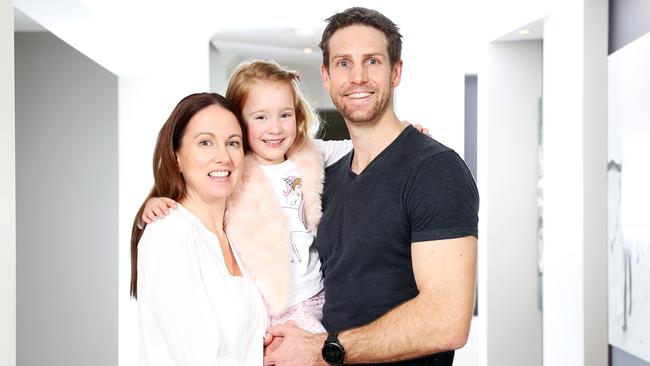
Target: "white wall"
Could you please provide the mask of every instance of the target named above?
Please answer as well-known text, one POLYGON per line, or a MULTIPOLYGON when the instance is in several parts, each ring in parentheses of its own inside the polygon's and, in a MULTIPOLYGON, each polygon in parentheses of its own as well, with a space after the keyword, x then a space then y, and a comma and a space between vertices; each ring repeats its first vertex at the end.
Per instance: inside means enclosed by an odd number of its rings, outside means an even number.
MULTIPOLYGON (((544 18, 543 86, 544 146, 544 210, 543 359, 544 365, 556 366, 569 365, 601 366, 607 364, 607 276, 606 239, 605 232, 606 174, 605 135, 607 28, 607 0, 561 1, 526 1, 494 0, 486 13, 492 25, 486 32, 494 39, 539 19, 544 18)), ((490 105, 479 75, 479 158, 489 150, 488 142, 480 136, 488 136, 489 127, 485 122, 490 105)), ((490 270, 481 265, 482 261, 479 265, 479 295, 483 278, 490 270)), ((485 176, 493 167, 479 162, 479 176, 485 176)), ((482 232, 491 235, 491 222, 486 223, 482 215, 482 232)), ((481 361, 489 358, 489 348, 481 346, 481 361)), ((487 338, 488 330, 482 330, 481 342, 492 341, 487 338)), ((513 339, 513 347, 517 347, 517 340, 513 339)), ((487 188, 483 187, 480 193, 485 194, 487 188)), ((483 216, 486 208, 482 201, 483 216)), ((493 202, 489 196, 487 206, 493 202)))
POLYGON ((606 108, 607 0, 586 0, 582 1, 558 2, 546 20, 544 30, 544 188, 545 201, 544 212, 544 365, 579 365, 599 366, 608 364, 607 316, 606 195, 606 108))
MULTIPOLYGON (((465 74, 473 71, 466 68, 458 61, 461 57, 459 51, 451 47, 451 40, 445 40, 446 36, 439 32, 431 32, 427 28, 428 21, 417 18, 408 23, 401 23, 401 32, 404 38, 403 53, 402 55, 404 62, 401 84, 395 89, 395 110, 400 119, 423 125, 429 129, 433 138, 456 151, 463 157, 464 151, 464 96, 465 74)), ((421 10, 422 17, 429 11, 421 10)), ((459 38, 452 41, 462 43, 459 38)))
POLYGON ((17 272, 17 359, 21 366, 38 365, 115 365, 117 361, 117 128, 117 77, 104 69, 49 33, 15 33, 16 76, 16 122, 17 272))
POLYGON ((130 272, 130 238, 134 217, 153 184, 152 162, 153 152, 158 132, 177 103, 185 96, 195 92, 207 91, 210 83, 209 72, 209 54, 208 41, 199 39, 194 42, 185 41, 175 47, 187 57, 187 63, 176 68, 170 68, 163 73, 134 77, 120 77, 119 82, 119 260, 119 366, 137 366, 139 359, 139 334, 136 301, 129 297, 130 272))
POLYGON ((16 365, 15 312, 16 289, 15 262, 15 242, 16 238, 15 223, 15 155, 14 92, 14 50, 13 27, 13 1, 0 1, 0 167, 0 267, 1 271, 0 278, 0 339, 0 364, 8 366, 16 365))
POLYGON ((486 147, 479 156, 479 163, 488 167, 487 176, 482 175, 482 211, 488 230, 480 234, 484 240, 479 261, 481 269, 479 288, 479 322, 482 326, 482 364, 503 366, 542 365, 542 315, 538 305, 538 241, 537 237, 538 129, 538 101, 542 94, 542 41, 490 43, 488 47, 487 72, 479 82, 485 84, 483 91, 487 93, 488 104, 486 125, 479 135, 486 147))

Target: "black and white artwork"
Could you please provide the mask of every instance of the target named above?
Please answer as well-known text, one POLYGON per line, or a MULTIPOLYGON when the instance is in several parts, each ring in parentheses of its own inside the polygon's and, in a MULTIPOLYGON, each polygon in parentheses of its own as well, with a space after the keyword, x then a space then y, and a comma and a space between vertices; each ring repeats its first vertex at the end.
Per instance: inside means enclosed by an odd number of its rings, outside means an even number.
POLYGON ((608 162, 607 166, 608 184, 609 325, 609 343, 650 363, 650 65, 650 32, 617 51, 608 57, 608 162))

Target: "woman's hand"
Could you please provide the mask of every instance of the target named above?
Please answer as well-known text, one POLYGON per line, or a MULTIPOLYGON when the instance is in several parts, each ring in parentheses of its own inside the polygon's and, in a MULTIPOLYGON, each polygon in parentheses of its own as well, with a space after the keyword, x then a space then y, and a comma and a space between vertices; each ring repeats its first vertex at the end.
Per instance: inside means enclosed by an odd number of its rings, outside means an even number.
POLYGON ((165 217, 168 213, 169 208, 176 208, 176 202, 171 199, 163 197, 154 197, 147 201, 141 218, 147 225, 157 220, 165 217))
POLYGON ((408 126, 409 124, 411 125, 420 132, 430 137, 431 137, 430 132, 429 134, 429 129, 419 124, 411 124, 411 123, 407 121, 403 121, 401 122, 408 126))

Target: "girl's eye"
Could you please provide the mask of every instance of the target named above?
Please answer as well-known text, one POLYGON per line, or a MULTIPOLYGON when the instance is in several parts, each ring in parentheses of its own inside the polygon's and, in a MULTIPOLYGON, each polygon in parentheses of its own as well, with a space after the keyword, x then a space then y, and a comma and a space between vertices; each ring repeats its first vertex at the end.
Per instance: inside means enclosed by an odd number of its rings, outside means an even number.
POLYGON ((260 115, 253 118, 257 120, 262 120, 266 119, 266 116, 262 115, 260 115))
POLYGON ((290 113, 283 113, 282 115, 281 113, 281 118, 288 118, 292 117, 292 114, 290 113))

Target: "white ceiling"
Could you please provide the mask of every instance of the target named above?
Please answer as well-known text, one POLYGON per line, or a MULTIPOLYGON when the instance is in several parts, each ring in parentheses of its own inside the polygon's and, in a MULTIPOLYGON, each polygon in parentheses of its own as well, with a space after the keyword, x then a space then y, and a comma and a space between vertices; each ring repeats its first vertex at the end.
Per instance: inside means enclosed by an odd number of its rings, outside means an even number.
POLYGON ((539 19, 535 21, 518 28, 507 34, 497 39, 497 41, 515 41, 532 40, 536 40, 543 39, 543 31, 544 19, 539 19))
POLYGON ((318 46, 322 29, 310 28, 273 28, 269 29, 253 28, 220 31, 211 38, 211 43, 219 52, 227 52, 239 55, 243 58, 269 58, 283 64, 306 65, 318 68, 321 61, 321 53, 318 46))
MULTIPOLYGON (((151 73, 183 62, 183 52, 169 52, 170 48, 180 50, 208 40, 220 51, 238 53, 245 57, 268 57, 286 64, 320 64, 319 37, 325 24, 324 17, 351 6, 349 0, 332 0, 325 2, 248 0, 229 2, 213 0, 15 0, 15 30, 20 31, 49 31, 117 75, 137 75, 151 73), (304 48, 312 48, 312 53, 303 53, 304 48)), ((493 32, 497 36, 513 29, 506 12, 497 3, 508 1, 513 2, 508 6, 530 6, 530 2, 543 0, 491 0, 489 6, 482 0, 468 0, 416 2, 407 6, 393 0, 356 0, 354 5, 371 7, 388 14, 400 25, 410 41, 404 44, 405 53, 422 54, 424 45, 433 45, 428 51, 444 49, 462 53, 462 61, 468 70, 475 69, 475 51, 493 32)), ((531 34, 525 37, 514 33, 499 40, 541 38, 541 31, 531 27, 531 34)))
POLYGON ((278 28, 274 29, 248 28, 244 28, 238 30, 234 29, 218 32, 212 39, 214 42, 223 41, 275 47, 290 48, 302 51, 305 48, 311 48, 317 50, 323 28, 278 28))

